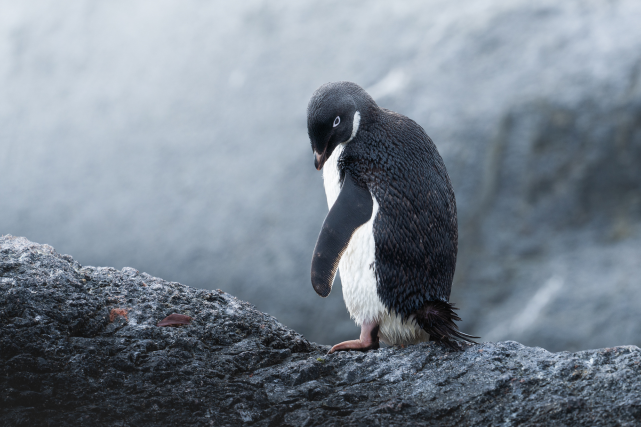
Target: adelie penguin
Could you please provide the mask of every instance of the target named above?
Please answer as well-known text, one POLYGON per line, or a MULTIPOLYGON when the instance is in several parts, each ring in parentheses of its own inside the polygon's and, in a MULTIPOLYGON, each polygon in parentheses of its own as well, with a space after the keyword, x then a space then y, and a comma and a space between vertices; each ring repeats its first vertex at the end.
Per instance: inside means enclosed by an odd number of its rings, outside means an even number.
POLYGON ((342 350, 366 350, 379 348, 379 340, 390 345, 405 345, 430 340, 458 349, 457 340, 470 341, 473 337, 459 331, 454 321, 460 321, 449 301, 457 254, 457 217, 454 193, 442 159, 432 141, 419 125, 407 117, 382 108, 358 85, 348 82, 323 84, 313 95, 307 109, 308 132, 314 154, 314 164, 317 170, 322 170, 329 211, 321 229, 312 258, 311 279, 313 287, 322 298, 329 296, 337 271, 340 267, 344 300, 351 316, 361 328, 360 339, 340 343, 332 347, 330 353, 342 350))

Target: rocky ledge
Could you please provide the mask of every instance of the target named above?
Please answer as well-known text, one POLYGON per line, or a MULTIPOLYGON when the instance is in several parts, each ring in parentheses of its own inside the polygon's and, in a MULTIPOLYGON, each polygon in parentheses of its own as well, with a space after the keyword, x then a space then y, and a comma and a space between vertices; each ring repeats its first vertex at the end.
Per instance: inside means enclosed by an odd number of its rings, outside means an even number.
POLYGON ((251 424, 260 426, 375 425, 636 425, 641 424, 641 349, 631 346, 576 352, 551 353, 541 348, 530 348, 512 341, 467 346, 463 352, 451 352, 432 343, 400 348, 386 348, 366 353, 341 353, 326 355, 328 347, 314 344, 249 304, 223 292, 203 290, 162 280, 129 268, 82 267, 68 255, 59 255, 52 247, 7 235, 0 238, 0 425, 222 426, 251 424), (192 317, 192 323, 178 327, 157 327, 157 322, 174 313, 192 317))

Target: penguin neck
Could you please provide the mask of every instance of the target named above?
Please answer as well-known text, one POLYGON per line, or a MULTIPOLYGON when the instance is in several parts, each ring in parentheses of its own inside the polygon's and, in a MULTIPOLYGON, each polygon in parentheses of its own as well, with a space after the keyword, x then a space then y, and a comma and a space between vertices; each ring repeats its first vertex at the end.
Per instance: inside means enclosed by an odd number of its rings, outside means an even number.
POLYGON ((341 188, 340 179, 340 172, 338 164, 339 159, 345 147, 346 143, 342 143, 335 148, 323 167, 323 179, 329 210, 332 207, 338 197, 341 188))
POLYGON ((361 119, 361 115, 359 111, 356 111, 353 118, 352 126, 352 130, 350 138, 345 142, 341 144, 338 144, 343 146, 353 140, 357 133, 360 125, 361 119))

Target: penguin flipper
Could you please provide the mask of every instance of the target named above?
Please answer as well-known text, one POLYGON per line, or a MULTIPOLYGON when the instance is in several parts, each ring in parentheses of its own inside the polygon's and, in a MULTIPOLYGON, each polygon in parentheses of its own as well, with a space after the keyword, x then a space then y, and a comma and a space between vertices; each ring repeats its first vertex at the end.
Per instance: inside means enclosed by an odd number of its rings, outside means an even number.
POLYGON ((357 184, 355 180, 346 172, 342 188, 336 201, 325 219, 314 250, 311 268, 311 279, 314 290, 322 297, 327 297, 330 293, 340 260, 356 230, 370 219, 373 211, 373 199, 368 189, 357 184))

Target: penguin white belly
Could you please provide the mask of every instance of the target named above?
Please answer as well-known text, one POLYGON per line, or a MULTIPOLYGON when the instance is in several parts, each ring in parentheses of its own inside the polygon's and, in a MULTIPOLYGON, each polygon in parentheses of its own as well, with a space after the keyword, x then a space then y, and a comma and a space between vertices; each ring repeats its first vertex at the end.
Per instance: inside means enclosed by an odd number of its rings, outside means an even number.
MULTIPOLYGON (((379 326, 379 338, 388 345, 409 344, 425 341, 430 337, 411 319, 407 322, 401 322, 401 318, 392 313, 388 313, 377 293, 377 285, 375 273, 375 244, 373 228, 374 221, 378 212, 379 204, 373 195, 373 209, 371 219, 354 232, 349 244, 339 263, 344 300, 351 317, 359 326, 366 322, 376 322, 379 326)), ((323 170, 324 183, 329 209, 333 206, 340 192, 340 176, 338 168, 338 160, 344 148, 344 144, 339 144, 325 164, 323 170)))

